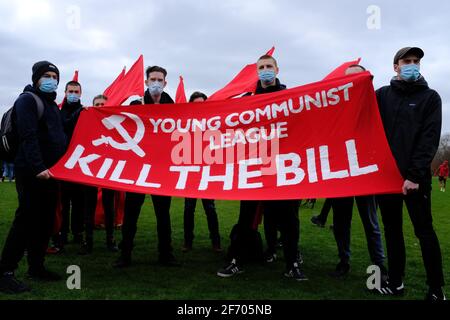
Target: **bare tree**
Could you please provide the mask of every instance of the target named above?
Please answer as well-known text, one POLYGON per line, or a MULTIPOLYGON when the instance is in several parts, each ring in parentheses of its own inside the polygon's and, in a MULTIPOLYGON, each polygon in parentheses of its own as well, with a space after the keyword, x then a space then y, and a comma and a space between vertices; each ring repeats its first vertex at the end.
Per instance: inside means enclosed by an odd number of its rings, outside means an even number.
POLYGON ((439 166, 445 160, 449 160, 450 158, 450 133, 445 133, 441 138, 439 147, 435 157, 432 163, 432 169, 434 173, 439 166))

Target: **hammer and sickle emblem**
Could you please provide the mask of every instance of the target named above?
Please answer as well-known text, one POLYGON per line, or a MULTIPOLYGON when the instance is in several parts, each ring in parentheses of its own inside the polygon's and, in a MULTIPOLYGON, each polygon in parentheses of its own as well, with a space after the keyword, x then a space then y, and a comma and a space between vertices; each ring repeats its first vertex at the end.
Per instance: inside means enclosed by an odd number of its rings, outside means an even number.
POLYGON ((110 145, 114 148, 120 150, 125 150, 123 151, 131 150, 140 157, 145 157, 145 152, 140 148, 138 144, 142 139, 146 130, 142 121, 137 115, 125 112, 120 113, 126 116, 117 115, 113 115, 103 119, 102 122, 105 127, 109 130, 115 129, 123 139, 125 141, 120 143, 116 141, 111 137, 102 135, 99 139, 92 141, 93 146, 98 146, 104 144, 110 145), (135 122, 137 126, 137 130, 135 136, 131 137, 127 130, 123 127, 122 123, 127 117, 135 122))

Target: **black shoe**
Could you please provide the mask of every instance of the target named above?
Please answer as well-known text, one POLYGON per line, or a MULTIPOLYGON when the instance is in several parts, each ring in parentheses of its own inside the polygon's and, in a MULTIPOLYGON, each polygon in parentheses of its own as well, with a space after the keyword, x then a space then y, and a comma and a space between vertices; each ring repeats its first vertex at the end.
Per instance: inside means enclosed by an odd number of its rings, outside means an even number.
POLYGON ((399 285, 395 285, 387 281, 383 283, 379 289, 375 289, 378 294, 386 296, 386 295, 399 296, 403 295, 404 293, 404 284, 402 283, 399 285))
POLYGON ((230 264, 225 267, 226 268, 221 269, 217 272, 217 276, 224 278, 232 277, 233 276, 244 272, 242 268, 241 267, 237 265, 237 263, 235 259, 233 259, 230 264))
POLYGON ((130 267, 131 265, 131 257, 129 256, 120 255, 120 256, 113 264, 113 268, 118 268, 118 269, 130 267))
POLYGON ((93 243, 91 242, 84 242, 81 247, 79 252, 77 253, 80 255, 87 255, 92 253, 93 251, 93 243))
POLYGON ((286 270, 286 271, 284 274, 284 276, 288 278, 292 278, 297 281, 304 281, 308 280, 308 279, 301 270, 298 263, 296 262, 294 263, 293 263, 292 267, 286 270))
POLYGON ((336 269, 330 274, 332 277, 339 278, 345 277, 349 272, 350 270, 350 264, 346 262, 341 261, 336 265, 336 269))
POLYGON ((115 240, 107 240, 106 245, 108 251, 113 252, 118 252, 119 250, 118 246, 116 244, 115 240))
POLYGON ((425 298, 426 301, 432 301, 430 302, 439 301, 445 301, 446 299, 445 295, 442 289, 443 288, 437 288, 435 289, 429 288, 429 290, 425 298))
POLYGON ((270 263, 271 263, 277 260, 277 254, 269 251, 266 251, 264 255, 265 262, 270 263))
POLYGON ((17 294, 27 292, 31 290, 29 287, 22 282, 16 279, 13 272, 5 272, 4 274, 0 276, 0 292, 10 294, 17 294))
POLYGON ((160 255, 158 261, 161 265, 169 267, 176 267, 181 265, 175 258, 172 254, 168 254, 166 255, 160 255))
POLYGON ((311 217, 311 222, 315 225, 323 228, 326 225, 320 220, 319 216, 315 216, 311 217))
POLYGON ((27 274, 30 278, 34 280, 47 281, 51 282, 52 281, 59 281, 63 278, 62 277, 56 273, 48 270, 44 268, 40 268, 36 269, 29 269, 27 274))

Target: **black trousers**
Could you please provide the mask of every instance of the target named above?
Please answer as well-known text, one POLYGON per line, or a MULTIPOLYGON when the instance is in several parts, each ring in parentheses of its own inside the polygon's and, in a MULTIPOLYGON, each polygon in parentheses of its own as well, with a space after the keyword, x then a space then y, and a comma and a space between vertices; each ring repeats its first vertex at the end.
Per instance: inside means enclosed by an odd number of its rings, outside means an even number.
MULTIPOLYGON (((95 215, 97 200, 98 191, 97 187, 88 186, 84 186, 85 202, 85 210, 84 221, 87 241, 92 241, 95 225, 95 215)), ((114 237, 114 224, 115 212, 114 201, 115 191, 113 190, 102 188, 102 202, 104 210, 105 222, 105 228, 107 240, 112 240, 114 237)))
MULTIPOLYGON (((219 226, 217 214, 215 206, 214 200, 208 199, 201 199, 206 216, 211 240, 213 245, 220 246, 220 241, 219 226)), ((185 244, 192 246, 192 244, 194 237, 194 216, 197 200, 198 199, 192 198, 185 198, 184 217, 184 234, 185 244)))
POLYGON ((382 195, 378 197, 378 202, 383 220, 388 258, 389 274, 390 281, 395 284, 400 284, 405 273, 406 256, 405 251, 405 246, 402 226, 403 222, 402 211, 404 202, 406 205, 414 230, 416 236, 419 240, 421 248, 423 260, 427 276, 427 284, 432 287, 442 287, 444 283, 440 245, 432 224, 431 203, 431 191, 418 190, 420 191, 405 196, 396 194, 394 195, 382 195))
MULTIPOLYGON (((286 265, 290 267, 297 259, 299 236, 299 225, 298 212, 301 201, 295 200, 278 200, 274 201, 262 201, 264 213, 264 224, 268 223, 272 226, 279 226, 283 240, 283 247, 286 265)), ((258 206, 261 201, 240 201, 240 211, 238 225, 240 230, 251 229, 253 225, 258 206)), ((231 241, 228 254, 230 258, 235 258, 239 261, 245 259, 241 255, 246 244, 231 241)), ((276 241, 276 232, 275 234, 275 243, 276 241)), ((273 239, 268 241, 273 241, 273 239)))
POLYGON ((323 206, 320 213, 318 217, 321 222, 325 225, 330 211, 331 211, 332 207, 332 200, 330 199, 325 199, 323 206))
MULTIPOLYGON (((271 240, 266 238, 268 244, 272 245, 276 244, 276 232, 272 232, 279 227, 283 241, 283 248, 286 265, 290 268, 297 260, 300 224, 298 214, 300 204, 300 200, 272 200, 263 202, 264 210, 264 226, 269 225, 272 231, 268 233, 266 231, 266 236, 272 236, 271 240)), ((267 249, 274 251, 275 247, 267 249)))
MULTIPOLYGON (((134 239, 137 229, 137 224, 141 209, 145 199, 145 194, 131 193, 127 191, 125 200, 124 217, 122 228, 122 242, 121 247, 123 256, 130 256, 133 248, 134 239)), ((160 258, 164 258, 172 254, 173 249, 171 243, 171 226, 170 213, 171 197, 163 196, 151 195, 156 217, 157 225, 158 243, 158 247, 160 258)))
POLYGON ((16 211, 15 217, 4 246, 0 262, 0 272, 14 271, 17 267, 24 254, 24 250, 29 251, 27 256, 29 268, 34 268, 38 269, 43 267, 47 246, 52 233, 55 218, 57 198, 58 183, 54 180, 40 180, 29 174, 25 173, 18 169, 16 172, 16 188, 18 195, 18 207, 16 211))
POLYGON ((83 224, 84 218, 84 209, 85 205, 84 194, 84 186, 79 184, 67 182, 62 182, 61 185, 62 218, 61 231, 62 234, 67 235, 71 230, 73 235, 82 233, 84 230, 83 224))

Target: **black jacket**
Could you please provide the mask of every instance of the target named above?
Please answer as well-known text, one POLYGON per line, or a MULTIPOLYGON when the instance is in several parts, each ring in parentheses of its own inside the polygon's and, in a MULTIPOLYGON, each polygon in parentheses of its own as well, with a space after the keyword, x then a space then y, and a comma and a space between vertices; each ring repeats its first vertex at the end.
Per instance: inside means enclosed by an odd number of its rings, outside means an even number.
POLYGON ((61 115, 63 120, 65 132, 69 143, 71 139, 75 128, 76 122, 82 109, 82 105, 80 102, 72 103, 68 103, 66 99, 64 99, 61 109, 61 115))
POLYGON ((36 175, 54 165, 59 160, 66 150, 67 140, 63 127, 63 123, 60 111, 55 101, 56 93, 44 93, 29 85, 25 87, 24 92, 30 91, 38 95, 42 100, 44 104, 44 111, 41 119, 38 120, 37 106, 34 98, 30 95, 21 95, 14 104, 14 119, 19 138, 19 142, 18 151, 15 160, 15 168, 27 174, 36 175))
POLYGON ((277 77, 276 82, 277 83, 273 86, 270 86, 266 88, 263 88, 260 81, 257 82, 257 87, 255 91, 255 94, 263 94, 275 92, 279 91, 284 90, 286 89, 286 85, 280 83, 279 79, 277 77))
MULTIPOLYGON (((165 92, 162 92, 160 102, 160 104, 173 104, 174 102, 172 98, 165 92)), ((144 99, 144 103, 147 104, 154 104, 154 102, 148 90, 145 91, 144 99)))
MULTIPOLYGON (((270 86, 266 88, 263 88, 260 81, 257 82, 257 86, 254 95, 270 93, 276 92, 287 89, 286 85, 280 83, 279 79, 277 78, 274 86, 270 86)), ((252 91, 247 93, 242 96, 249 96, 253 95, 252 91)))
POLYGON ((431 164, 439 145, 441 131, 442 111, 441 98, 437 92, 429 88, 425 80, 422 76, 417 82, 409 83, 402 80, 392 79, 390 85, 381 88, 376 91, 377 100, 386 136, 393 154, 403 178, 420 184, 422 188, 431 188, 431 164))

